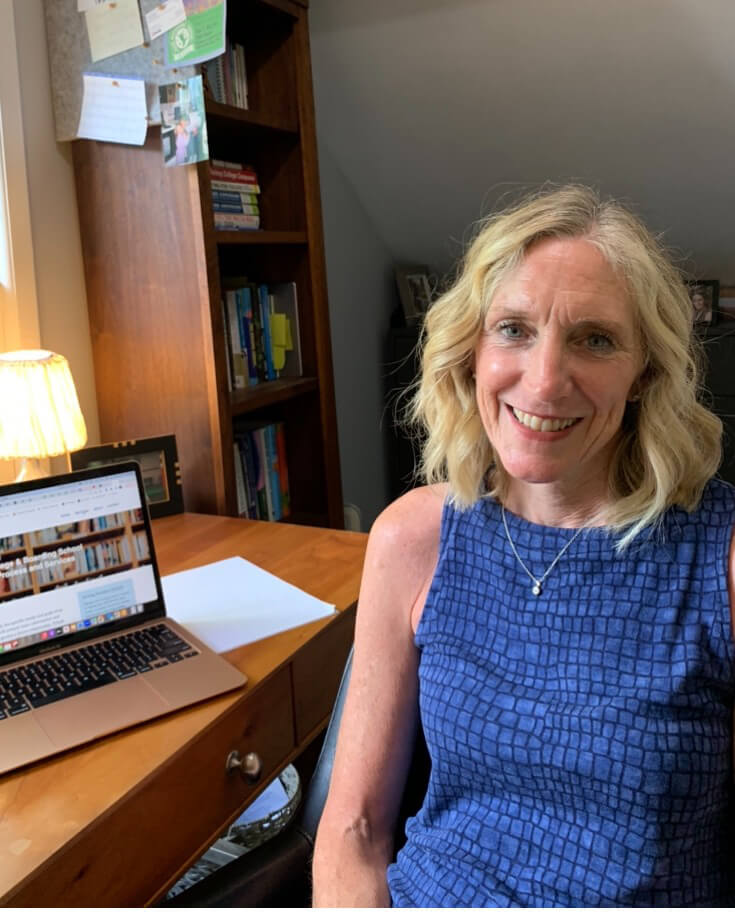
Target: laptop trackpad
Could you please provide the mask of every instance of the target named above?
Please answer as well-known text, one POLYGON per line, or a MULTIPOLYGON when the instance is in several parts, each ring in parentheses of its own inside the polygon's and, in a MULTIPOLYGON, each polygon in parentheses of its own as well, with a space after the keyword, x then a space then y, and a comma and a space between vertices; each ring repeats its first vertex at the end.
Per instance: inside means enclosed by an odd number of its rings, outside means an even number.
POLYGON ((3 720, 0 726, 2 733, 2 744, 0 744, 0 773, 24 764, 47 756, 54 751, 54 746, 33 715, 28 712, 19 716, 3 720))
POLYGON ((57 748, 71 747, 160 715, 171 709, 141 678, 136 677, 99 688, 46 706, 35 711, 34 715, 57 748))

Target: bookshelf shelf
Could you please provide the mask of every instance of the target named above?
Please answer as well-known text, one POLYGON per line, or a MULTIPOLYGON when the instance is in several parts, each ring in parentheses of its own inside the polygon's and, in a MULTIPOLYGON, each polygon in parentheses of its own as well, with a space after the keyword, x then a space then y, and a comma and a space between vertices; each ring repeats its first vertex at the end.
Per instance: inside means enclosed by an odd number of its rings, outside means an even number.
POLYGON ((291 231, 261 230, 254 230, 250 231, 215 231, 216 244, 239 245, 298 245, 307 243, 307 237, 305 232, 291 231))
POLYGON ((274 116, 268 114, 219 103, 207 97, 205 105, 208 126, 217 130, 238 130, 269 133, 268 132, 280 133, 296 137, 298 133, 298 122, 295 118, 274 116))
POLYGON ((214 224, 210 163, 164 168, 159 128, 150 127, 144 147, 81 140, 72 144, 102 440, 111 442, 175 433, 186 511, 237 515, 239 498, 234 448, 242 417, 281 427, 289 485, 291 520, 341 528, 343 515, 312 87, 307 0, 242 0, 228 5, 227 27, 230 44, 244 47, 248 110, 206 100, 210 158, 252 166, 258 178, 259 231, 217 231, 214 224), (230 324, 225 325, 226 294, 241 277, 254 286, 294 285, 302 377, 271 381, 231 393, 230 324))
POLYGON ((244 415, 256 410, 287 401, 318 390, 318 380, 313 377, 304 377, 296 379, 285 379, 266 382, 243 390, 233 391, 231 398, 231 410, 233 416, 244 415))

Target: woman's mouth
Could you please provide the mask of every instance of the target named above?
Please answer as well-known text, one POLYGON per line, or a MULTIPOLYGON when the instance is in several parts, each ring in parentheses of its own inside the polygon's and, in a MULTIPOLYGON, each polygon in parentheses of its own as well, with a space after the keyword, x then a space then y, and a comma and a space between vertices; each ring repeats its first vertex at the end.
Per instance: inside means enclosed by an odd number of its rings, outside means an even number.
POLYGON ((563 431, 582 420, 577 417, 567 418, 545 417, 525 412, 515 407, 509 407, 517 421, 526 427, 534 431, 547 432, 554 432, 563 431))

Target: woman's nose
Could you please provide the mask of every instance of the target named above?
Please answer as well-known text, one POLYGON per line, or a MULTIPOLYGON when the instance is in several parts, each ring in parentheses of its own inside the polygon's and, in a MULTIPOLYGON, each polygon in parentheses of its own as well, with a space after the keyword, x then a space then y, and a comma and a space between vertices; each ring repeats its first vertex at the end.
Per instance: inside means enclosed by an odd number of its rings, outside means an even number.
POLYGON ((557 340, 553 338, 539 338, 529 351, 524 377, 528 390, 538 399, 548 402, 552 402, 568 392, 569 382, 569 367, 563 345, 557 340))

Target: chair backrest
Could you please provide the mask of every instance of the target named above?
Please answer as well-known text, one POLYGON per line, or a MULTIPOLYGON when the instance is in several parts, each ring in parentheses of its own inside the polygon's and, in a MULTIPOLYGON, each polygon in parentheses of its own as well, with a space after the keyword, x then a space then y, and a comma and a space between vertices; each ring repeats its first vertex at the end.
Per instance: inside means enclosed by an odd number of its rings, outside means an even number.
MULTIPOLYGON (((338 733, 350 678, 353 652, 350 650, 345 666, 330 720, 319 757, 311 780, 305 794, 298 820, 298 828, 313 841, 327 797, 333 764, 338 733)), ((426 791, 430 769, 430 760, 421 729, 419 728, 395 832, 395 850, 399 849, 405 841, 405 821, 421 807, 426 791)))

